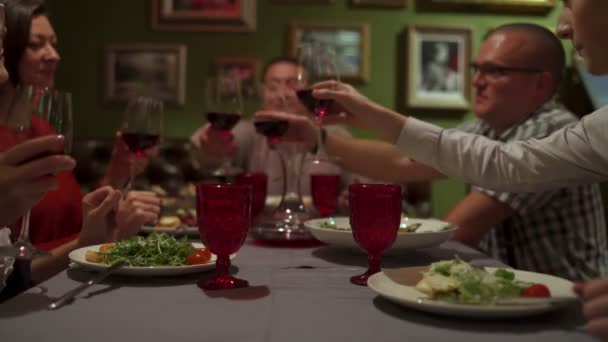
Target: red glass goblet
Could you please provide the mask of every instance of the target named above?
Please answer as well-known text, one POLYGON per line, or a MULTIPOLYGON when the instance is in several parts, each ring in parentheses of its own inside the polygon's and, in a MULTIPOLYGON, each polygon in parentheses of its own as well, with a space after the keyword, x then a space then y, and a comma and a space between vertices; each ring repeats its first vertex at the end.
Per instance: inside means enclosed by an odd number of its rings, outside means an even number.
POLYGON ((267 184, 268 182, 266 173, 242 173, 244 174, 237 175, 235 179, 235 183, 243 185, 250 185, 252 189, 252 221, 256 217, 262 212, 265 207, 266 198, 267 194, 267 184))
POLYGON ((401 187, 396 185, 372 184, 351 184, 349 188, 350 223, 354 239, 358 245, 368 253, 369 267, 365 273, 350 278, 351 283, 366 286, 368 277, 381 271, 381 254, 391 246, 396 239, 401 219, 401 187))
POLYGON ((332 214, 336 211, 340 179, 340 175, 330 174, 312 174, 310 179, 312 200, 315 207, 321 216, 326 217, 332 214))
POLYGON ((217 274, 213 279, 201 280, 197 283, 200 288, 207 290, 214 290, 247 287, 249 283, 245 280, 238 279, 230 275, 229 271, 230 263, 230 255, 238 251, 245 242, 250 224, 251 214, 251 187, 247 185, 227 184, 199 184, 197 188, 197 206, 198 226, 202 242, 211 252, 217 255, 216 266, 217 274))

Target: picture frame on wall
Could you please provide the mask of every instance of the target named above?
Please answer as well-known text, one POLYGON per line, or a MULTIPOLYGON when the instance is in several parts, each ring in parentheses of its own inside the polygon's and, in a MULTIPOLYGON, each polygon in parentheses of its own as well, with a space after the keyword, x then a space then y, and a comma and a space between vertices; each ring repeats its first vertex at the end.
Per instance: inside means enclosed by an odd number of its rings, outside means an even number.
POLYGON ((287 51, 288 54, 295 56, 298 46, 303 43, 317 42, 325 44, 333 47, 336 53, 336 60, 340 78, 348 82, 364 82, 368 80, 369 76, 369 25, 362 23, 349 23, 345 24, 331 23, 299 22, 291 22, 289 25, 287 51))
POLYGON ((375 7, 396 8, 406 8, 408 0, 351 0, 351 4, 356 7, 375 7))
POLYGON ((212 73, 215 75, 221 75, 225 77, 238 78, 241 83, 241 90, 244 98, 257 98, 259 93, 258 91, 260 74, 261 62, 259 57, 240 56, 242 57, 214 57, 212 60, 212 73))
POLYGON ((213 1, 191 0, 151 0, 151 24, 153 29, 159 31, 226 32, 255 32, 257 25, 257 11, 256 0, 219 0, 213 1))
POLYGON ((330 4, 334 2, 334 0, 272 0, 273 3, 284 4, 330 4))
POLYGON ((472 30, 467 28, 431 27, 413 26, 407 29, 406 40, 406 54, 407 58, 406 79, 406 106, 413 108, 421 108, 455 110, 465 110, 470 107, 471 97, 471 88, 470 84, 471 76, 470 70, 472 42, 472 30))
POLYGON ((123 45, 111 45, 106 47, 103 52, 102 83, 102 99, 105 104, 125 104, 130 99, 137 96, 151 96, 163 101, 167 105, 181 106, 185 104, 187 49, 185 45, 173 44, 127 44, 123 45))
POLYGON ((557 3, 557 0, 418 0, 417 4, 420 9, 425 10, 441 10, 467 12, 481 12, 504 13, 535 14, 545 14, 552 10, 557 3))

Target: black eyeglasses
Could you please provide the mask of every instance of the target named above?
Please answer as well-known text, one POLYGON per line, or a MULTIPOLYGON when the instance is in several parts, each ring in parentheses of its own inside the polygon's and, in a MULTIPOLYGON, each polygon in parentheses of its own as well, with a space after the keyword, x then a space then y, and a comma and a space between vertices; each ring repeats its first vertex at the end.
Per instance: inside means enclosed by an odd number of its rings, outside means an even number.
POLYGON ((538 73, 543 72, 543 70, 535 68, 516 67, 512 67, 495 64, 485 64, 471 63, 470 66, 473 73, 479 72, 480 74, 490 76, 503 76, 509 73, 538 73))

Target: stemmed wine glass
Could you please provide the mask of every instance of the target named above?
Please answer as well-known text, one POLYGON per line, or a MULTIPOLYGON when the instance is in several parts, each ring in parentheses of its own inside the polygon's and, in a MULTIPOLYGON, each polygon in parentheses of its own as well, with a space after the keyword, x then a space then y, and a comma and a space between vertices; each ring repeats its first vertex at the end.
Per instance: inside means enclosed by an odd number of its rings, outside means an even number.
MULTIPOLYGON (((121 138, 127 146, 134 159, 143 158, 146 156, 146 151, 160 143, 163 129, 163 102, 151 97, 139 96, 129 101, 127 105, 121 129, 121 138)), ((129 179, 123 190, 128 191, 132 186, 135 170, 134 163, 131 164, 129 179)))
MULTIPOLYGON (((327 99, 316 99, 312 94, 312 90, 308 85, 324 81, 332 80, 339 81, 339 72, 336 60, 336 54, 334 49, 329 45, 318 42, 303 43, 298 47, 297 56, 299 66, 297 89, 296 93, 300 101, 316 118, 318 123, 321 124, 323 119, 330 113, 330 107, 334 101, 327 99)), ((329 159, 325 152, 321 132, 319 132, 317 150, 312 160, 314 162, 319 162, 324 159, 329 159)))
POLYGON ((245 242, 250 224, 251 214, 251 186, 235 184, 198 184, 197 189, 197 208, 198 226, 202 242, 213 253, 217 255, 216 266, 217 274, 214 278, 207 280, 201 280, 196 284, 201 288, 207 290, 215 290, 236 288, 249 286, 246 280, 238 279, 230 275, 229 270, 230 264, 230 255, 238 251, 245 242))
MULTIPOLYGON (((0 150, 5 150, 24 141, 46 135, 57 134, 63 135, 65 139, 64 150, 55 153, 69 153, 71 148, 73 124, 72 117, 72 98, 71 93, 28 85, 19 85, 16 89, 6 120, 2 122, 4 134, 0 142, 0 150)), ((36 249, 31 243, 29 234, 30 230, 30 210, 28 210, 22 218, 19 236, 13 246, 16 253, 16 259, 25 260, 30 260, 36 257, 48 255, 48 252, 36 249)), ((49 152, 35 157, 40 158, 48 156, 49 152)))
POLYGON ((359 246, 368 252, 369 266, 368 270, 363 274, 351 277, 350 280, 353 284, 366 286, 368 277, 381 271, 381 254, 391 246, 396 239, 401 219, 401 187, 397 185, 373 184, 351 184, 349 188, 350 224, 354 239, 359 246))
POLYGON ((267 141, 271 149, 277 150, 280 162, 283 177, 282 192, 281 200, 279 206, 280 207, 284 204, 289 182, 287 178, 287 167, 284 155, 276 149, 276 145, 282 141, 282 138, 289 128, 289 124, 287 120, 256 120, 254 124, 256 131, 267 138, 267 141))
MULTIPOLYGON (((211 128, 220 132, 227 137, 232 137, 231 131, 241 118, 243 109, 243 103, 241 87, 239 78, 221 74, 219 77, 212 77, 207 80, 206 97, 206 106, 207 110, 206 117, 211 125, 211 128)), ((212 175, 218 177, 224 177, 233 176, 243 171, 233 165, 231 159, 228 155, 223 160, 219 168, 213 171, 212 175)))
MULTIPOLYGON (((289 121, 279 120, 262 119, 254 122, 257 132, 265 136, 271 149, 276 150, 280 164, 283 183, 279 205, 270 212, 260 217, 253 230, 254 236, 261 239, 278 241, 293 240, 306 241, 315 239, 302 224, 311 217, 311 213, 303 202, 300 189, 300 173, 304 155, 296 145, 287 145, 282 143, 283 136, 289 128, 289 121)), ((290 112, 294 109, 289 107, 293 102, 288 100, 289 89, 282 89, 278 93, 280 105, 275 109, 290 112)))

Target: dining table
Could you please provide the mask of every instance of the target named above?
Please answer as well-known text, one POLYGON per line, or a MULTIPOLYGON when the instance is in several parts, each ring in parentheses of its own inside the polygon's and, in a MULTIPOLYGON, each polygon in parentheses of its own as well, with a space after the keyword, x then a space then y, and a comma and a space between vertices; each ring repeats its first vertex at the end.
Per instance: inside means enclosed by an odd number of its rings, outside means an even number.
MULTIPOLYGON (((579 302, 549 313, 520 318, 483 319, 432 314, 401 306, 378 295, 367 287, 352 285, 348 277, 365 271, 368 257, 361 251, 318 244, 279 244, 248 240, 233 259, 232 272, 251 283, 249 287, 229 290, 203 291, 196 284, 199 279, 211 277, 214 271, 175 277, 141 277, 113 275, 80 294, 73 302, 56 310, 46 309, 52 300, 91 278, 94 274, 74 265, 45 282, 0 305, 0 341, 116 342, 121 341, 143 341, 152 342, 185 341, 309 342, 314 341, 480 341, 487 342, 590 341, 595 340, 585 332, 585 323, 579 302)), ((437 261, 457 257, 480 266, 505 266, 498 261, 458 242, 448 241, 436 247, 391 253, 383 257, 383 268, 395 268, 424 265, 437 261)))

